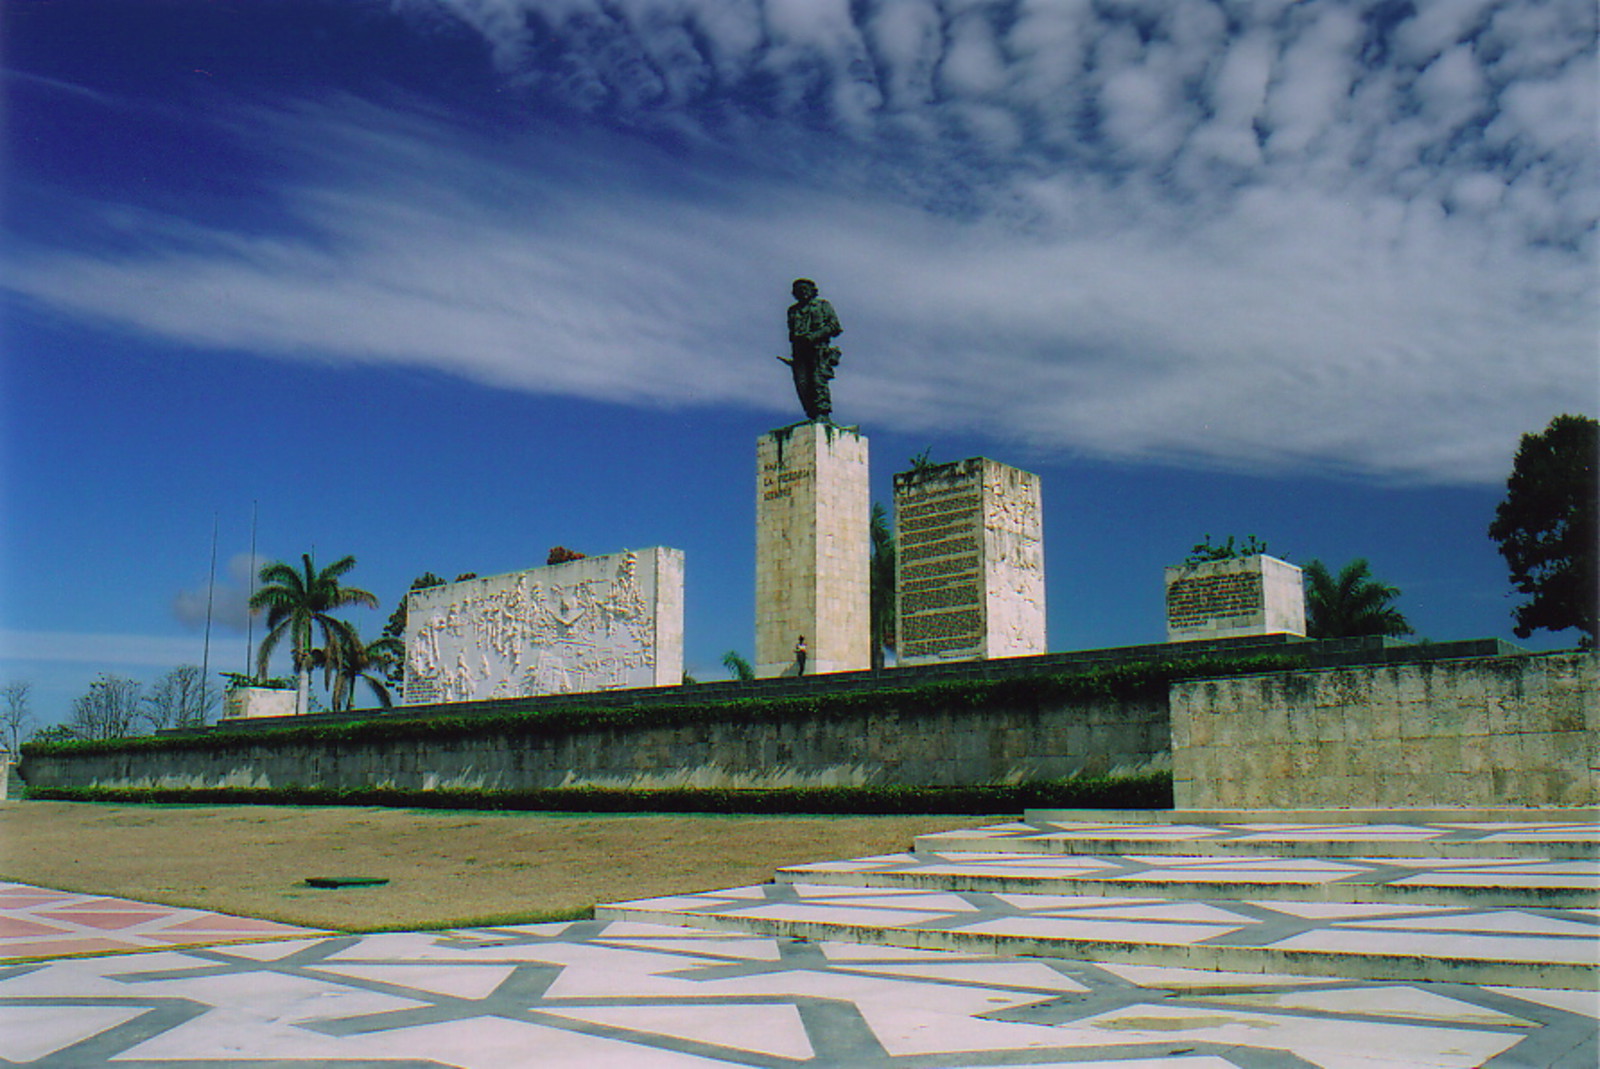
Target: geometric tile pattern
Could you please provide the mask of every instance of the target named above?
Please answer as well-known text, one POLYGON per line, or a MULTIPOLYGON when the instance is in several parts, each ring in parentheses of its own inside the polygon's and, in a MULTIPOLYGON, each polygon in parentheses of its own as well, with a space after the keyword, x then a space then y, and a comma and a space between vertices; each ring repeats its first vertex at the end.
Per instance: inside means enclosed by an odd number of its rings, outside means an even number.
POLYGON ((1209 824, 1140 824, 1083 822, 1023 821, 970 830, 919 836, 915 848, 920 852, 992 850, 1016 853, 1107 854, 1135 853, 1204 856, 1239 854, 1320 857, 1364 857, 1503 858, 1520 857, 1578 859, 1600 857, 1600 825, 1592 821, 1562 823, 1413 821, 1382 824, 1276 823, 1209 824))
POLYGON ((1600 859, 1554 860, 1543 858, 1388 858, 1251 856, 1105 855, 931 851, 795 865, 779 870, 777 880, 784 882, 1015 892, 1046 891, 1057 893, 1219 898, 1247 896, 1266 887, 1274 899, 1358 903, 1403 903, 1433 905, 1600 907, 1600 859))
POLYGON ((602 907, 599 917, 695 925, 720 930, 890 944, 903 947, 1041 955, 1148 964, 1174 963, 1201 968, 1286 971, 1306 975, 1432 980, 1461 978, 1477 982, 1593 989, 1600 985, 1600 910, 1522 909, 1249 900, 1209 900, 1062 894, 1004 893, 782 883, 651 899, 602 907))
POLYGON ((218 943, 309 934, 317 930, 201 910, 170 907, 103 896, 50 890, 9 882, 0 882, 0 962, 18 959, 218 943))
POLYGON ((628 922, 593 921, 428 933, 330 936, 64 960, 0 968, 0 1060, 39 1067, 182 1069, 269 1063, 274 1066, 521 1067, 901 1066, 930 1069, 995 1066, 1235 1069, 1528 1066, 1593 1069, 1600 1000, 1596 993, 1448 984, 1388 983, 965 954, 727 934, 628 922))

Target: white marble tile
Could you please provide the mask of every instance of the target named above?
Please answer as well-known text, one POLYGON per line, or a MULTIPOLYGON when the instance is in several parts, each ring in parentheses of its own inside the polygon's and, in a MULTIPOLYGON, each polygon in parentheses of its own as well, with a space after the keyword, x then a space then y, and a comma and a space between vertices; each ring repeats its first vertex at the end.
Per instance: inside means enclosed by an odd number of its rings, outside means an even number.
POLYGON ((745 960, 775 961, 780 959, 777 939, 747 936, 728 936, 724 933, 707 932, 700 936, 689 938, 656 937, 652 938, 613 939, 604 935, 597 942, 629 948, 668 952, 677 951, 691 954, 745 960))
POLYGON ((1543 939, 1531 937, 1511 938, 1450 933, 1429 933, 1398 931, 1377 931, 1340 928, 1304 933, 1270 944, 1273 948, 1328 951, 1356 954, 1391 955, 1417 955, 1446 958, 1478 958, 1491 961, 1566 964, 1594 964, 1595 944, 1588 941, 1543 939))
POLYGON ((957 928, 958 932, 1046 939, 1090 940, 1100 942, 1123 942, 1159 946, 1190 945, 1235 929, 1214 925, 1143 923, 1108 920, 1076 920, 1047 917, 1009 917, 970 924, 957 928))
POLYGON ((1339 978, 1311 977, 1271 973, 1245 973, 1194 969, 1190 968, 1109 963, 1098 963, 1098 968, 1145 988, 1178 990, 1205 989, 1230 986, 1252 988, 1263 986, 1288 986, 1341 984, 1347 982, 1339 978))
POLYGON ((1286 1051, 1319 1065, 1330 1065, 1329 1057, 1362 1057, 1394 1060, 1395 1064, 1442 1069, 1474 1069, 1489 1058, 1510 1048, 1522 1038, 1522 1033, 1327 1019, 1193 1006, 1148 1004, 1128 1006, 1063 1026, 1059 1029, 1080 1042, 1126 1043, 1171 1042, 1180 1033, 1185 1042, 1217 1043, 1286 1051))
POLYGON ((967 983, 984 986, 1025 988, 1030 990, 1084 992, 1089 988, 1042 963, 1021 961, 970 962, 934 962, 912 963, 885 962, 875 964, 837 965, 838 968, 854 972, 869 972, 875 975, 899 976, 967 983))
POLYGON ((1542 1006, 1557 1009, 1600 1021, 1600 990, 1569 990, 1490 986, 1485 989, 1542 1006))
POLYGON ((1262 992, 1207 995, 1207 1001, 1271 1008, 1307 1010, 1343 1014, 1354 1014, 1437 1022, 1445 1024, 1469 1024, 1508 1027, 1534 1027, 1534 1022, 1413 987, 1387 985, 1381 986, 1327 990, 1262 992))
POLYGON ((791 1005, 732 1003, 719 1005, 563 1007, 559 1009, 541 1007, 539 1011, 560 1017, 731 1048, 735 1051, 800 1060, 815 1056, 797 1008, 791 1005))
POLYGON ((448 965, 384 963, 360 964, 318 965, 310 970, 335 976, 362 979, 385 985, 404 987, 464 999, 482 999, 490 994, 512 974, 516 966, 504 964, 453 963, 448 965))
POLYGON ((116 1005, 92 1006, 0 1005, 0 1059, 15 1063, 29 1062, 43 1058, 141 1016, 149 1007, 141 1005, 116 1005))
POLYGON ((1564 935, 1588 938, 1594 942, 1591 952, 1600 958, 1600 926, 1583 922, 1562 920, 1514 910, 1504 910, 1424 917, 1364 920, 1344 926, 1376 929, 1387 928, 1440 931, 1465 931, 1523 935, 1564 935))

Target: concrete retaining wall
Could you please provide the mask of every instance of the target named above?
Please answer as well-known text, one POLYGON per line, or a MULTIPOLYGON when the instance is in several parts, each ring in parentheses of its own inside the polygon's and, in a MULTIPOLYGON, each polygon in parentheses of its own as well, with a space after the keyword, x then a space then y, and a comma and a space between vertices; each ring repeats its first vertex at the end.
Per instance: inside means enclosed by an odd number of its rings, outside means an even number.
POLYGON ((934 786, 1024 782, 1081 775, 1122 774, 1169 768, 1169 734, 1165 700, 1137 703, 1089 702, 1030 709, 932 710, 913 716, 870 714, 787 723, 762 723, 739 719, 630 730, 577 731, 554 739, 489 734, 457 740, 379 741, 339 745, 259 742, 210 751, 144 752, 83 756, 32 756, 26 760, 25 777, 30 787, 352 787, 538 789, 590 786, 627 788, 840 786, 894 784, 934 786))
POLYGON ((1564 653, 1340 668, 1181 683, 1170 688, 1175 802, 1177 808, 1507 805, 1511 806, 1600 804, 1600 674, 1593 654, 1564 653))

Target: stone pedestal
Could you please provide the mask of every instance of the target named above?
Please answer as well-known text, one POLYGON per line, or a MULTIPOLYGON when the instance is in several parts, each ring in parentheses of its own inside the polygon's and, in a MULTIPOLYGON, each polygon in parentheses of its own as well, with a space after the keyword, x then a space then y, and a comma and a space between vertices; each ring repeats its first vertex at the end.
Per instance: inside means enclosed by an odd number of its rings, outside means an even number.
POLYGON ((896 586, 898 662, 903 665, 1033 655, 1047 652, 1040 481, 1036 475, 981 457, 899 474, 894 478, 898 536, 896 586))
POLYGON ((1165 568, 1168 642, 1274 634, 1306 635, 1305 601, 1301 568, 1281 560, 1261 554, 1165 568))
POLYGON ((226 719, 237 719, 283 717, 295 715, 297 691, 288 689, 259 687, 236 687, 225 694, 222 717, 226 719))
POLYGON ((823 423, 801 423, 761 435, 757 447, 756 643, 755 672, 761 678, 796 674, 796 640, 803 635, 809 648, 805 675, 868 669, 870 665, 869 611, 870 500, 867 439, 856 430, 823 423))

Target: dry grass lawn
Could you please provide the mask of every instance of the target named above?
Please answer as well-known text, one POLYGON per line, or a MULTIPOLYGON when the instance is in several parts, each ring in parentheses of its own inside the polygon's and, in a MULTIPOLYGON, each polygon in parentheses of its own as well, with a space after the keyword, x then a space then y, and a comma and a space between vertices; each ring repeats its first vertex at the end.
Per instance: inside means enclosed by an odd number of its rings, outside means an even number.
POLYGON ((22 801, 0 803, 0 879, 72 891, 97 893, 346 931, 401 927, 418 929, 570 916, 597 903, 766 882, 781 865, 905 851, 914 836, 1016 818, 964 816, 802 817, 513 813, 332 807, 166 806, 22 801), (375 876, 389 879, 386 886, 322 890, 304 886, 310 876, 375 876))

